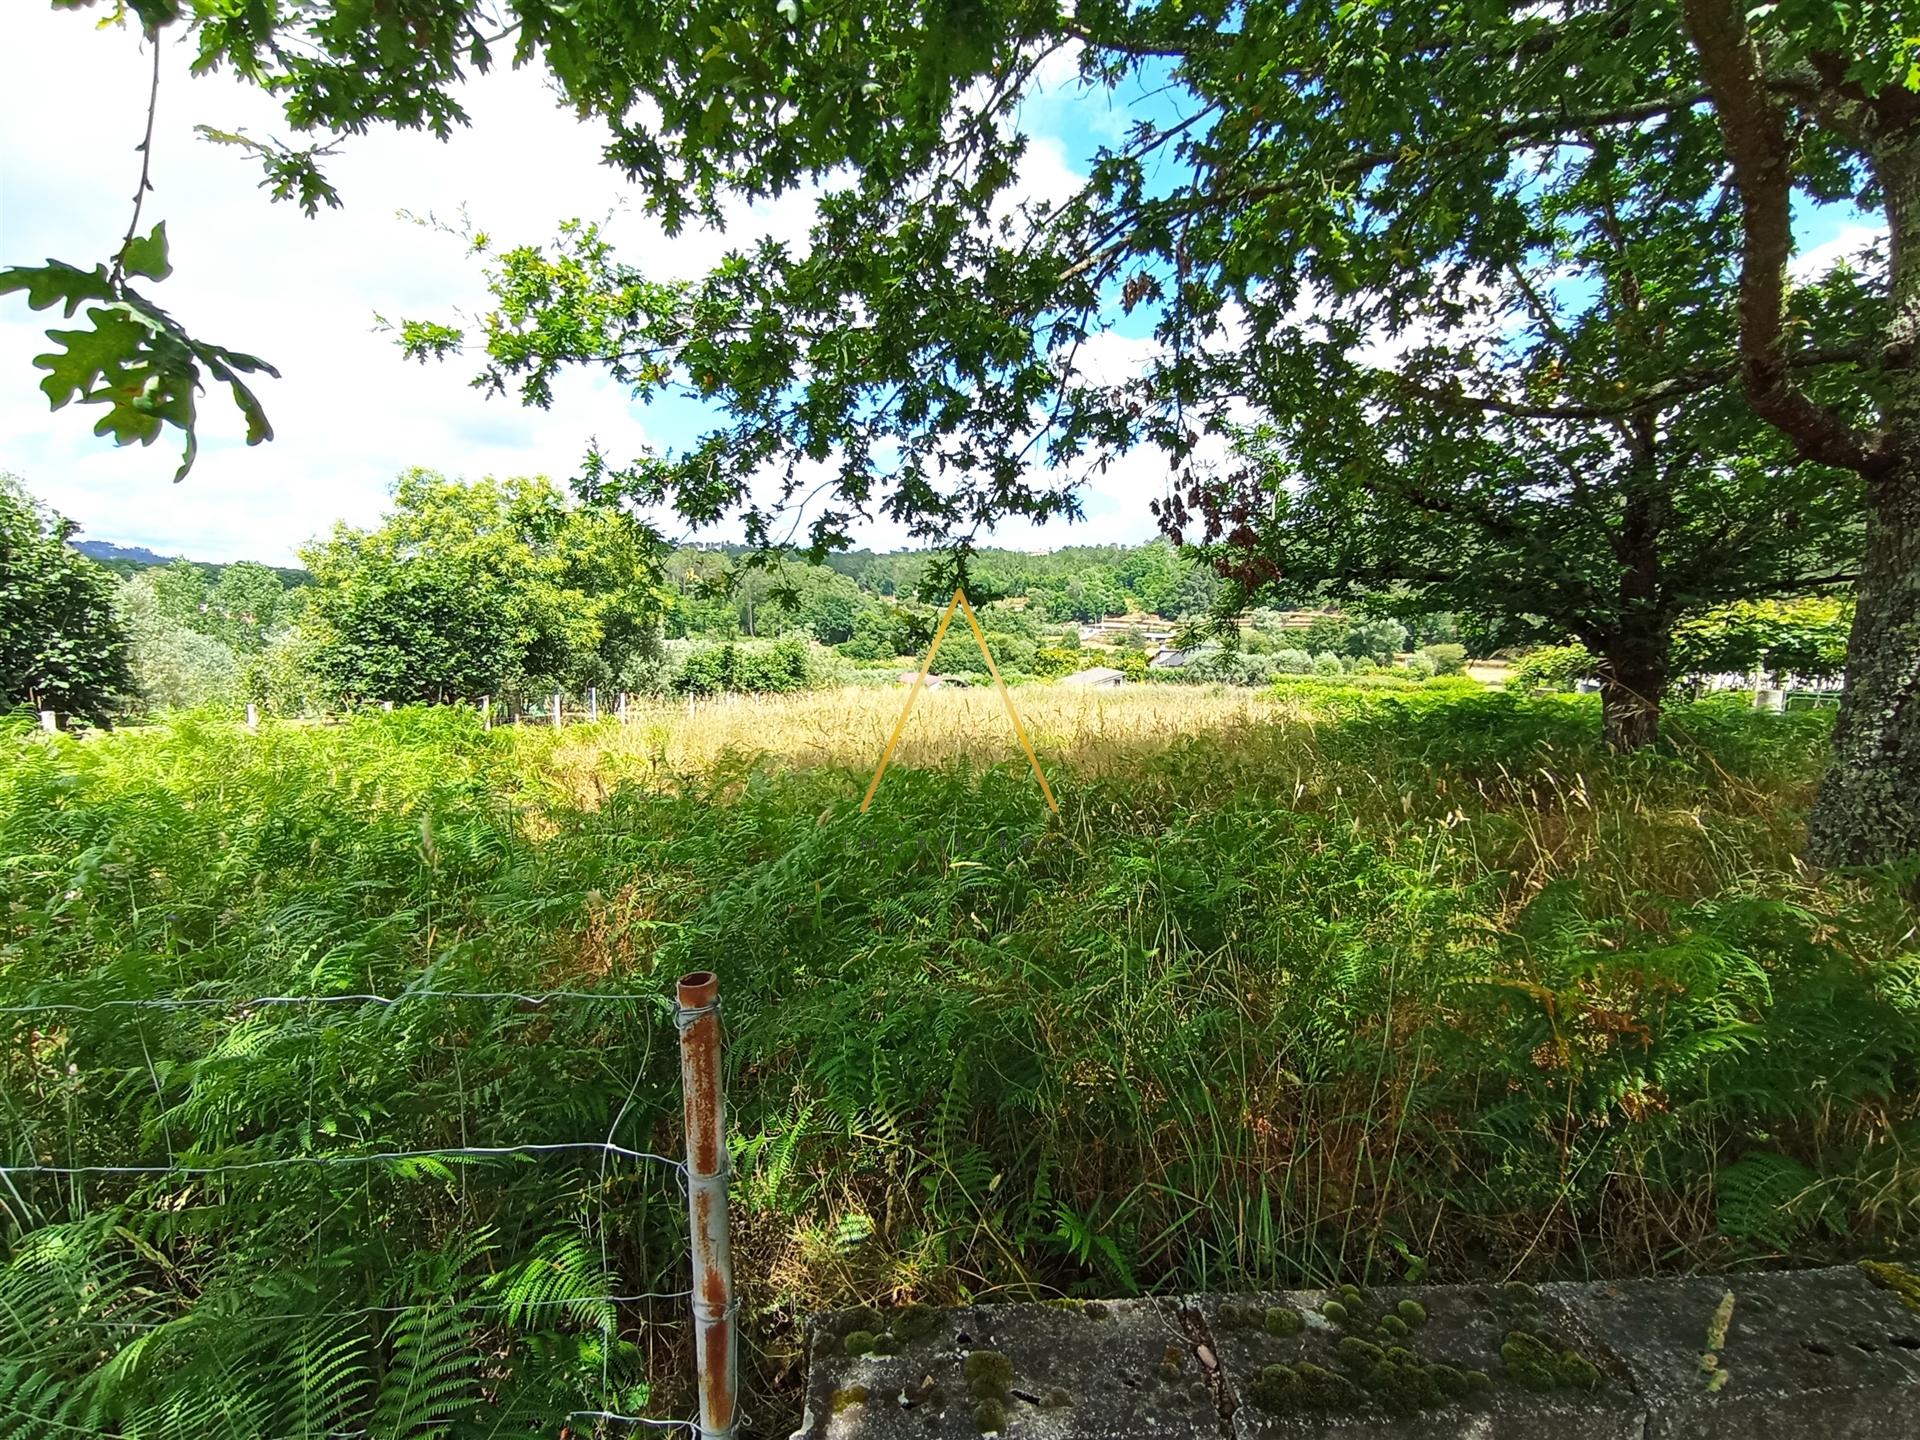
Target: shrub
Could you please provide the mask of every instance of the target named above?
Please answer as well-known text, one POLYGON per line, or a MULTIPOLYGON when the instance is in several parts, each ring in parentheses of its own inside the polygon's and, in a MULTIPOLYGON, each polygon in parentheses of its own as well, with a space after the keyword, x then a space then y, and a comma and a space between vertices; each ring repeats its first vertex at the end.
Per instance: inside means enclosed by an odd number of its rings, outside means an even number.
POLYGON ((1389 618, 1368 618, 1354 622, 1349 628, 1344 638, 1343 649, 1348 656, 1383 660, 1389 658, 1406 643, 1408 635, 1407 626, 1389 618))
POLYGON ((1043 645, 1036 649, 1031 665, 1032 672, 1045 678, 1056 679, 1084 668, 1092 663, 1079 647, 1069 648, 1056 645, 1043 645))
POLYGON ((1425 646, 1419 653, 1426 656, 1433 664, 1433 673, 1442 676, 1464 673, 1467 655, 1466 646, 1454 643, 1437 643, 1425 646))
POLYGON ((675 683, 681 693, 699 696, 725 692, 748 693, 777 693, 807 688, 812 678, 807 642, 795 636, 772 643, 729 643, 697 649, 687 656, 675 683))
POLYGON ((1339 656, 1329 651, 1324 651, 1314 656, 1312 664, 1312 673, 1317 676, 1326 677, 1335 677, 1344 674, 1344 667, 1339 656))
POLYGON ((1411 655, 1403 668, 1403 673, 1411 678, 1423 680, 1432 678, 1437 673, 1437 666, 1433 656, 1424 650, 1411 655))
POLYGON ((1273 656, 1273 669, 1276 674, 1304 675, 1312 673, 1314 663, 1312 655, 1305 650, 1294 648, 1287 648, 1276 651, 1273 656))
POLYGON ((1596 658, 1582 646, 1573 644, 1538 648, 1523 655, 1506 681, 1507 688, 1523 693, 1545 690, 1562 692, 1572 690, 1577 680, 1590 677, 1595 671, 1596 658))

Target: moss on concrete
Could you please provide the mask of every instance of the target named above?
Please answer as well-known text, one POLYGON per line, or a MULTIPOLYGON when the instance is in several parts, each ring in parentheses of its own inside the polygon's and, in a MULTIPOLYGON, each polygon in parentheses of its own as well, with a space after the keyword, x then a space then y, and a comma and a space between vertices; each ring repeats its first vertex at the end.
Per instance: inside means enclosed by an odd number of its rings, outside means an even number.
POLYGON ((1532 1331, 1514 1330, 1509 1333, 1500 1353, 1509 1378, 1522 1388, 1541 1393, 1564 1389, 1590 1391, 1598 1387, 1601 1377, 1597 1367, 1571 1347, 1560 1346, 1532 1331))
POLYGON ((939 1324, 939 1313, 933 1306, 915 1301, 891 1314, 887 1328, 900 1342, 909 1343, 925 1337, 933 1332, 939 1324))
POLYGON ((1873 1281, 1889 1291, 1909 1310, 1920 1312, 1920 1275, 1894 1262, 1868 1260, 1860 1262, 1860 1269, 1873 1281))
POLYGON ((979 1401, 973 1412, 973 1420, 976 1430, 983 1434, 995 1434, 1003 1432, 1007 1426, 1008 1415, 1004 1402, 992 1398, 979 1401))
POLYGON ((1291 1306, 1283 1304, 1269 1307, 1260 1315, 1260 1324, 1267 1334, 1281 1338, 1298 1335, 1304 1327, 1304 1320, 1300 1313, 1291 1306))

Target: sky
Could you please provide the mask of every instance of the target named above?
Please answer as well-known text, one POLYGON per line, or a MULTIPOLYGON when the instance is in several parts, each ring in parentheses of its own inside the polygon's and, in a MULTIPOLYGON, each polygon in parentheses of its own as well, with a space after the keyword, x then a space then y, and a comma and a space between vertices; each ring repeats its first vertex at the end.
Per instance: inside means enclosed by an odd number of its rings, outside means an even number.
MULTIPOLYGON (((375 317, 437 318, 482 305, 480 270, 457 238, 410 215, 472 225, 504 244, 545 241, 563 218, 605 219, 617 256, 662 277, 698 274, 723 246, 747 245, 754 236, 804 237, 813 201, 804 193, 732 213, 725 237, 695 229, 669 240, 640 211, 637 194, 599 160, 603 131, 566 113, 537 67, 476 78, 460 94, 474 124, 448 141, 388 130, 350 139, 326 169, 346 204, 309 221, 295 206, 269 203, 250 158, 199 138, 195 124, 291 139, 269 99, 223 76, 189 78, 186 47, 165 40, 149 194, 140 228, 166 220, 176 273, 149 292, 199 337, 272 360, 283 376, 256 386, 277 434, 269 445, 245 447, 240 418, 221 391, 201 397, 201 455, 191 475, 176 486, 177 431, 144 448, 92 436, 89 406, 50 412, 31 364, 54 312, 31 312, 19 295, 0 298, 0 467, 82 527, 82 536, 208 560, 295 564, 297 547, 336 525, 376 523, 398 472, 418 464, 455 476, 574 473, 590 438, 616 459, 693 440, 702 426, 699 406, 676 398, 636 406, 620 388, 584 373, 564 376, 547 412, 471 390, 472 363, 407 364, 375 317)), ((128 225, 151 63, 133 29, 99 28, 96 11, 55 12, 32 2, 10 12, 0 63, 0 263, 31 264, 50 256, 86 265, 111 255, 128 225), (87 103, 70 103, 76 77, 85 77, 87 103)), ((1164 467, 1152 450, 1136 450, 1087 482, 1082 524, 1002 525, 992 540, 1025 548, 1143 541, 1155 532, 1146 502, 1164 491, 1164 467)), ((1032 142, 1021 186, 1034 193, 1061 193, 1093 145, 1120 135, 1125 119, 1112 101, 1080 92, 1064 63, 1021 117, 1032 142)), ((1151 344, 1134 326, 1088 346, 1082 360, 1117 379, 1146 360, 1151 344)), ((1821 248, 1854 248, 1865 233, 1858 217, 1820 218, 1807 239, 1821 248)), ((906 543, 903 529, 879 521, 856 529, 855 542, 880 549, 906 543)), ((724 527, 696 538, 739 538, 724 527)))
MULTIPOLYGON (((448 141, 387 130, 352 139, 325 165, 345 204, 309 220, 293 205, 269 203, 250 158, 197 136, 196 123, 294 141, 267 97, 224 76, 189 77, 185 48, 165 40, 149 194, 140 227, 165 219, 176 273, 147 291, 199 337, 268 358, 282 373, 256 384, 276 439, 252 449, 223 390, 201 396, 200 457, 184 483, 172 483, 180 449, 171 430, 150 447, 120 447, 93 435, 87 406, 50 412, 31 364, 58 312, 32 312, 19 295, 0 298, 0 467, 82 527, 81 536, 218 562, 244 558, 291 565, 298 547, 339 523, 376 523, 397 473, 416 464, 459 476, 574 473, 591 438, 616 460, 696 438, 700 407, 672 397, 641 407, 604 379, 564 376, 548 412, 470 389, 473 363, 408 364, 375 317, 440 319, 483 308, 481 273, 459 239, 417 217, 486 229, 501 244, 546 241, 563 218, 605 219, 618 256, 659 276, 697 275, 722 246, 744 245, 761 233, 798 240, 809 226, 813 200, 804 194, 734 213, 725 236, 694 230, 669 240, 641 212, 636 192, 599 160, 604 130, 563 110, 542 71, 499 69, 462 87, 472 125, 448 141)), ((0 49, 0 263, 35 264, 50 256, 86 266, 114 253, 129 220, 152 60, 133 31, 96 27, 97 12, 59 13, 31 4, 8 16, 8 45, 0 49), (86 76, 88 104, 67 101, 76 76, 86 76), (43 140, 57 116, 59 144, 43 140)), ((1081 525, 1003 525, 993 539, 1025 548, 1146 540, 1155 532, 1146 500, 1162 492, 1164 470, 1149 452, 1135 452, 1089 486, 1081 525)), ((1084 146, 1122 130, 1106 100, 1067 96, 1064 68, 1051 95, 1030 106, 1027 188, 1053 194, 1074 183, 1065 136, 1084 146)), ((907 543, 904 527, 874 522, 857 529, 855 543, 884 548, 907 543)), ((1140 342, 1118 335, 1098 361, 1136 364, 1140 342)), ((696 538, 740 538, 724 525, 696 538)))

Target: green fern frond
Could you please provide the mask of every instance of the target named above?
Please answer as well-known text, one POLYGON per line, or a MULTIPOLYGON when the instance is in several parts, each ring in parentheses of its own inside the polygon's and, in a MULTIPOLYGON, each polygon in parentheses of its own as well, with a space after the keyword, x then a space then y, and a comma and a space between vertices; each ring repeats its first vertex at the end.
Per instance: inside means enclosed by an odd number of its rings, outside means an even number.
POLYGON ((413 1307, 395 1319, 386 1336, 392 1359, 382 1379, 374 1411, 372 1433, 377 1440, 420 1440, 444 1434, 448 1425, 469 1411, 480 1397, 470 1334, 457 1307, 443 1303, 413 1307))

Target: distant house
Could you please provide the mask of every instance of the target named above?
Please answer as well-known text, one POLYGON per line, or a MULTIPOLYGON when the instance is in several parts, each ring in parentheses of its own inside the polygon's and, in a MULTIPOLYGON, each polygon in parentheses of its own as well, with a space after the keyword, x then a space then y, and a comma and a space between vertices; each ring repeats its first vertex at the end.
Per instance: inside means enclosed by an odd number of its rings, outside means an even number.
MULTIPOLYGON (((925 688, 930 689, 941 688, 947 684, 947 678, 936 674, 929 674, 925 682, 925 688)), ((911 686, 919 676, 917 669, 899 672, 898 683, 905 686, 911 686)))
POLYGON ((1149 668, 1164 669, 1180 669, 1192 664, 1197 657, 1197 651, 1178 649, 1169 647, 1161 650, 1149 659, 1149 668))
POLYGON ((1120 670, 1104 667, 1096 667, 1069 674, 1061 679, 1060 684, 1085 687, 1104 688, 1116 687, 1125 683, 1125 676, 1120 670))

